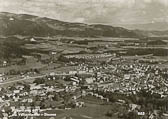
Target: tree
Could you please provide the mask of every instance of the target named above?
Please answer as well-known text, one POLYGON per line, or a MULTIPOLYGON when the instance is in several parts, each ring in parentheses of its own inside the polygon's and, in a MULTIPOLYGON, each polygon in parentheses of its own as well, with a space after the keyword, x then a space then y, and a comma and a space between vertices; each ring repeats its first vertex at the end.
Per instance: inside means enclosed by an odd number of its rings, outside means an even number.
POLYGON ((45 83, 45 80, 42 78, 38 78, 34 80, 33 83, 36 83, 37 85, 45 83))
POLYGON ((106 116, 111 117, 113 116, 113 114, 112 110, 109 110, 106 114, 106 116))
POLYGON ((12 75, 16 75, 17 73, 17 71, 13 69, 11 69, 10 71, 9 69, 9 74, 12 75))
POLYGON ((132 111, 133 112, 129 112, 126 116, 125 119, 138 119, 138 116, 136 112, 132 111))
POLYGON ((24 84, 24 91, 25 89, 28 93, 30 90, 30 85, 26 84, 24 84))
POLYGON ((117 99, 114 95, 110 95, 109 97, 109 101, 112 102, 116 102, 117 100, 117 99))
POLYGON ((44 102, 40 102, 40 109, 45 109, 46 107, 45 103, 44 102))
POLYGON ((55 101, 59 101, 60 100, 60 96, 57 94, 56 93, 52 99, 55 101))
POLYGON ((34 72, 38 74, 41 72, 37 69, 34 69, 34 72))

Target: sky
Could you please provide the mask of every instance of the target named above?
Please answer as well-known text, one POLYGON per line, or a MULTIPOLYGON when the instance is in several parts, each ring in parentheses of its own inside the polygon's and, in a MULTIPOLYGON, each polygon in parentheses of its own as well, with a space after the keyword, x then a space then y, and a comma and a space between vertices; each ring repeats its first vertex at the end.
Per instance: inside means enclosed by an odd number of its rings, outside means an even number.
POLYGON ((0 0, 0 12, 9 12, 22 14, 23 13, 35 15, 43 17, 47 17, 52 18, 59 20, 72 22, 93 23, 100 23, 113 25, 116 24, 140 24, 158 22, 168 22, 168 0, 0 0))

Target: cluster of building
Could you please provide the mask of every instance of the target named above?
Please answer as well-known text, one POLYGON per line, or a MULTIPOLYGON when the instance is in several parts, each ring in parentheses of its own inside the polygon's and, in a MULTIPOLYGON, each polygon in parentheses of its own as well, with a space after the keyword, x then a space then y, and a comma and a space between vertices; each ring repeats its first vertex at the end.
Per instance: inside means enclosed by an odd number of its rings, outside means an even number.
MULTIPOLYGON (((81 97, 82 94, 80 90, 77 94, 76 92, 78 88, 79 89, 78 85, 73 85, 74 80, 71 78, 68 84, 64 84, 56 83, 59 79, 54 75, 48 75, 43 78, 37 79, 36 79, 34 83, 27 83, 29 84, 22 83, 16 84, 12 86, 9 86, 7 89, 1 88, 0 103, 1 112, 0 118, 7 119, 10 117, 22 116, 26 117, 31 116, 29 117, 46 116, 50 117, 49 116, 53 117, 56 116, 56 113, 50 114, 52 113, 48 113, 45 111, 64 109, 68 109, 78 107, 82 107, 84 106, 84 102, 78 101, 77 99, 81 97), (65 99, 63 98, 68 98, 69 99, 65 99), (50 84, 47 83, 50 82, 50 84), (71 94, 70 96, 68 95, 71 94), (67 102, 64 101, 66 100, 67 102)), ((66 76, 61 75, 62 79, 66 76)))
MULTIPOLYGON (((65 58, 89 59, 98 58, 107 58, 107 61, 104 63, 86 62, 74 64, 75 68, 72 70, 64 72, 64 71, 58 73, 52 72, 42 78, 35 80, 38 82, 26 84, 24 83, 14 85, 16 86, 11 86, 6 89, 1 88, 0 101, 0 107, 2 115, 0 115, 0 118, 7 119, 11 117, 22 115, 26 115, 33 116, 38 116, 47 115, 46 111, 58 109, 65 109, 75 107, 84 107, 84 102, 78 101, 78 98, 89 95, 93 96, 99 99, 104 101, 109 102, 109 98, 95 92, 96 91, 115 93, 123 94, 128 96, 137 94, 144 89, 152 94, 158 94, 162 98, 168 96, 168 69, 162 69, 155 65, 144 63, 140 63, 137 61, 126 61, 120 57, 118 60, 112 61, 111 58, 114 55, 106 54, 91 54, 85 55, 79 54, 81 55, 66 55, 65 58), (65 83, 60 83, 59 80, 67 82, 65 83)), ((139 111, 138 114, 141 115, 145 115, 145 113, 139 111)), ((50 116, 56 116, 54 112, 54 114, 50 116)), ((4 77, 1 74, 0 77, 4 77)))

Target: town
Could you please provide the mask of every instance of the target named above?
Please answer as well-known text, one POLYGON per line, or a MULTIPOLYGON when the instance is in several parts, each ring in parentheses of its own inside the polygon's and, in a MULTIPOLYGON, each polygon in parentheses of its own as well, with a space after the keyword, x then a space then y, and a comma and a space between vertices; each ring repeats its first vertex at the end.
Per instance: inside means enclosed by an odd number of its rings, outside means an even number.
MULTIPOLYGON (((1 112, 0 118, 5 119, 17 119, 40 118, 44 117, 49 119, 56 118, 73 118, 73 117, 66 115, 67 111, 80 108, 81 109, 87 109, 93 103, 97 102, 96 105, 117 105, 121 109, 116 112, 116 110, 108 108, 104 115, 106 117, 115 117, 118 119, 156 119, 167 118, 168 114, 168 106, 167 102, 168 92, 168 68, 160 68, 157 63, 149 62, 145 62, 154 55, 144 55, 131 57, 127 56, 122 56, 119 51, 115 53, 79 54, 67 54, 56 56, 57 61, 65 63, 60 67, 50 67, 54 64, 55 57, 52 55, 57 55, 57 53, 52 53, 48 66, 51 68, 44 72, 42 69, 32 69, 24 71, 12 71, 1 73, 1 84, 0 104, 1 112), (13 75, 13 77, 7 77, 13 75)), ((23 56, 29 60, 25 60, 23 66, 30 62, 31 63, 32 58, 23 56)), ((2 67, 8 67, 8 61, 2 62, 2 67)), ((77 118, 94 118, 84 115, 83 115, 77 118)), ((164 59, 163 63, 167 61, 164 59)))

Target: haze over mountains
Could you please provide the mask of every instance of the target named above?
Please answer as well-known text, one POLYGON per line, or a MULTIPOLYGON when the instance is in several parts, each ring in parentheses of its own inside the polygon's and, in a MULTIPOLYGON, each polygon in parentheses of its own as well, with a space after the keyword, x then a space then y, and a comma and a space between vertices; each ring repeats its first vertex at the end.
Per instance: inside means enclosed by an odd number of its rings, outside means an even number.
POLYGON ((154 31, 154 30, 157 31, 161 31, 168 30, 168 22, 151 22, 153 23, 139 24, 131 24, 125 25, 127 24, 122 25, 118 25, 129 29, 137 29, 141 30, 154 31))
POLYGON ((92 37, 123 37, 136 38, 150 36, 158 36, 162 35, 166 36, 168 35, 168 31, 148 31, 148 32, 141 30, 130 30, 120 27, 115 27, 107 25, 98 24, 94 24, 90 25, 82 23, 73 23, 65 22, 48 18, 35 16, 24 14, 16 14, 4 12, 0 12, 0 35, 6 36, 13 35, 33 36, 55 36, 59 35, 60 36, 65 36, 92 37))

